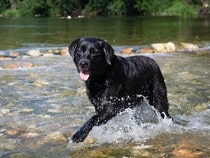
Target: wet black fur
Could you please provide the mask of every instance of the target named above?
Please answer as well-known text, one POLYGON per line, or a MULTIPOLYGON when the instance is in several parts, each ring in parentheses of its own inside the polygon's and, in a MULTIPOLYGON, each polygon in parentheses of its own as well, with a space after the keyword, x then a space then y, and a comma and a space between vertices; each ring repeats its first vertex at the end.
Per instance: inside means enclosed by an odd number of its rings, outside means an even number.
POLYGON ((97 113, 89 119, 72 137, 71 140, 74 142, 80 142, 84 140, 93 127, 93 126, 97 126, 105 123, 113 117, 118 113, 129 107, 133 107, 139 105, 143 98, 141 95, 145 96, 149 100, 149 104, 155 107, 160 113, 163 118, 165 112, 165 115, 170 118, 168 111, 169 106, 167 98, 167 92, 163 77, 159 67, 157 63, 152 59, 148 57, 142 56, 133 56, 125 58, 120 56, 115 55, 113 49, 108 43, 103 40, 95 38, 81 38, 72 42, 69 47, 69 52, 72 57, 79 73, 84 68, 80 66, 81 61, 87 62, 85 67, 85 71, 90 72, 89 80, 85 81, 87 92, 89 99, 94 106, 97 113))

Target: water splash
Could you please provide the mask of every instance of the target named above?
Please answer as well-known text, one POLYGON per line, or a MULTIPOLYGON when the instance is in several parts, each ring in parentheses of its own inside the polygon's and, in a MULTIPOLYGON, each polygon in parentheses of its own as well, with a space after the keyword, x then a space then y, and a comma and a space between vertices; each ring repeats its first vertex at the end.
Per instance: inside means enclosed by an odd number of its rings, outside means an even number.
MULTIPOLYGON (((137 143, 143 143, 147 140, 155 137, 159 135, 164 133, 171 134, 179 134, 191 131, 194 132, 210 132, 210 108, 202 112, 195 114, 191 116, 179 115, 173 116, 173 120, 168 118, 162 119, 160 115, 156 115, 158 113, 155 109, 156 119, 158 119, 158 123, 156 122, 152 122, 148 121, 147 123, 139 123, 139 120, 135 118, 136 113, 136 109, 128 109, 121 113, 105 124, 97 127, 94 127, 92 131, 90 132, 90 136, 97 140, 98 144, 111 143, 118 143, 127 141, 127 142, 131 141, 137 143)), ((146 116, 151 116, 151 114, 146 116)))

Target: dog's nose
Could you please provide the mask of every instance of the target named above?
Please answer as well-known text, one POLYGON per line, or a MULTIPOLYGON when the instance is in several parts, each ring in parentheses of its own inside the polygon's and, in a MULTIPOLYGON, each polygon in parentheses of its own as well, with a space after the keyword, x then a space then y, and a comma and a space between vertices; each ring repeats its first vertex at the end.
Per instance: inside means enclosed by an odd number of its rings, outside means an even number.
POLYGON ((79 67, 84 68, 88 68, 89 64, 89 61, 83 60, 79 62, 79 67))

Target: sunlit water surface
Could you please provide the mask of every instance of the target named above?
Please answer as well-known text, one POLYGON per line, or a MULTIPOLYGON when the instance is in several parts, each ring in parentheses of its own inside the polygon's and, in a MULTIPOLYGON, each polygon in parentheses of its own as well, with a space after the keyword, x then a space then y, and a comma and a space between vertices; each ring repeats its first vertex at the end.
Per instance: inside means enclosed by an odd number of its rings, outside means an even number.
POLYGON ((5 18, 0 18, 0 55, 6 55, 10 52, 20 52, 22 57, 7 61, 1 60, 0 63, 0 157, 111 157, 186 157, 186 155, 193 157, 210 157, 210 70, 210 53, 209 49, 210 37, 210 17, 203 17, 188 19, 184 19, 176 17, 100 17, 98 18, 70 19, 48 18, 39 19, 31 18, 19 18, 15 19, 5 18), (160 119, 158 124, 147 123, 138 125, 133 117, 134 111, 129 110, 112 119, 106 124, 99 127, 94 127, 87 138, 84 143, 76 144, 68 144, 68 138, 89 118, 94 114, 94 110, 86 96, 84 87, 84 83, 80 80, 72 61, 71 57, 55 56, 47 56, 32 57, 24 56, 24 53, 30 49, 52 49, 52 47, 64 48, 72 41, 80 36, 91 36, 103 38, 111 44, 115 46, 144 46, 152 43, 167 42, 188 42, 203 46, 207 50, 190 53, 158 54, 147 54, 158 62, 164 75, 168 91, 168 96, 170 104, 170 114, 174 117, 175 123, 170 120, 164 119, 160 119), (27 63, 32 63, 34 66, 30 68, 4 69, 5 64, 15 64, 27 63))
POLYGON ((199 151, 201 155, 210 155, 210 74, 210 51, 205 52, 165 54, 147 54, 158 62, 164 75, 168 91, 168 96, 170 104, 170 113, 176 119, 178 123, 174 123, 169 119, 160 120, 158 124, 137 124, 132 116, 134 112, 129 110, 110 120, 107 124, 93 128, 85 142, 77 144, 68 144, 68 137, 72 135, 84 122, 94 114, 94 110, 87 98, 85 93, 84 84, 80 79, 71 58, 62 56, 32 57, 21 56, 21 58, 8 61, 1 61, 0 66, 11 63, 20 63, 29 62, 33 63, 34 67, 30 68, 6 69, 0 68, 0 136, 0 155, 3 157, 11 157, 15 156, 24 157, 38 157, 42 156, 51 157, 95 157, 99 156, 128 157, 142 156, 149 157, 173 157, 177 156, 182 148, 186 148, 195 153, 199 151))

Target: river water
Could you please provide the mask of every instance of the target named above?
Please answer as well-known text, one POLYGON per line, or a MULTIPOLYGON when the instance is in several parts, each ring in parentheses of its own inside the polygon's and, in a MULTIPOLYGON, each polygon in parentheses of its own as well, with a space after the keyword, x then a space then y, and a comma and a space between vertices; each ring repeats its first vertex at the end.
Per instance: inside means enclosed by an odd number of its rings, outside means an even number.
MULTIPOLYGON (((51 56, 39 56, 35 57, 22 55, 16 59, 0 61, 0 153, 0 157, 100 157, 202 157, 210 157, 210 69, 210 51, 207 49, 194 52, 147 54, 143 54, 153 58, 158 62, 165 78, 170 106, 170 114, 176 119, 178 123, 174 123, 170 120, 165 119, 156 124, 147 123, 138 125, 131 117, 133 114, 133 110, 128 110, 110 121, 105 125, 93 128, 85 142, 78 144, 68 144, 68 137, 72 135, 84 122, 94 114, 94 110, 86 96, 83 82, 81 81, 73 63, 71 57, 55 55, 51 56), (14 64, 27 63, 32 63, 34 67, 11 69, 4 69, 5 64, 14 64)), ((29 49, 36 49, 57 47, 61 48, 68 45, 70 41, 80 36, 97 36, 107 39, 116 49, 120 46, 141 46, 156 42, 178 41, 195 43, 203 45, 208 49, 210 38, 209 19, 202 18, 194 19, 182 19, 165 17, 161 18, 147 18, 138 17, 129 19, 129 18, 116 17, 110 18, 83 19, 37 19, 33 20, 27 19, 1 19, 0 26, 1 35, 0 38, 1 44, 0 48, 1 52, 20 51, 22 54, 29 49), (136 27, 137 33, 132 29, 136 27), (98 26, 92 28, 93 24, 98 26), (110 25, 105 26, 106 22, 110 25)))
POLYGON ((78 37, 89 36, 99 37, 107 40, 111 44, 116 46, 135 45, 142 45, 163 42, 188 42, 202 44, 209 44, 210 26, 210 17, 204 17, 188 19, 184 19, 177 17, 97 17, 95 18, 67 19, 51 18, 42 18, 38 19, 32 18, 0 18, 0 42, 1 40, 0 50, 6 50, 10 49, 23 48, 55 46, 65 46, 78 37))

